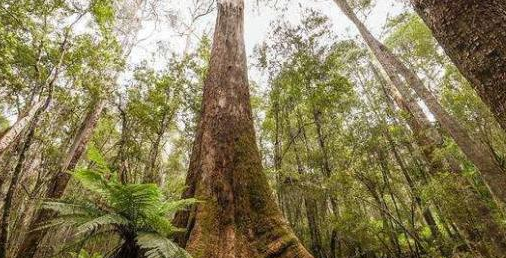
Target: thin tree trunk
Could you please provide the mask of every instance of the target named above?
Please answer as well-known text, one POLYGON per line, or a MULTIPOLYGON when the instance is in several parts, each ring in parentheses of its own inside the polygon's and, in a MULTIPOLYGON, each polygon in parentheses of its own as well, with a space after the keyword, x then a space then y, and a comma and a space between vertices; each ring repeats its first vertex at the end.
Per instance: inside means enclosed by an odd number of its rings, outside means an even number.
MULTIPOLYGON (((330 164, 330 161, 326 142, 325 137, 323 130, 322 119, 322 115, 320 111, 314 108, 313 109, 313 118, 315 123, 318 142, 318 145, 322 154, 322 165, 323 175, 328 179, 330 179, 332 175, 332 168, 330 164)), ((336 198, 330 194, 329 197, 330 205, 333 213, 337 218, 339 215, 339 207, 336 198)), ((331 239, 331 245, 338 243, 339 249, 342 244, 342 242, 336 229, 332 229, 331 237, 338 237, 335 239, 331 239)))
POLYGON ((31 107, 26 115, 17 121, 1 135, 0 140, 0 158, 5 151, 15 140, 30 123, 39 109, 41 108, 45 101, 41 100, 36 103, 31 107))
POLYGON ((36 128, 39 123, 41 116, 47 109, 51 103, 53 91, 53 86, 51 85, 49 89, 49 92, 43 103, 34 113, 33 118, 29 121, 25 139, 21 146, 19 153, 18 160, 13 172, 10 184, 6 195, 4 201, 2 216, 0 223, 0 258, 4 258, 7 257, 7 248, 9 233, 9 225, 12 202, 17 189, 19 180, 21 176, 27 153, 33 141, 36 128))
POLYGON ((171 112, 168 107, 164 112, 164 114, 157 133, 155 141, 152 144, 149 155, 149 159, 146 170, 143 180, 146 183, 157 183, 158 185, 162 185, 162 177, 157 171, 157 164, 158 158, 160 154, 160 148, 163 147, 162 141, 164 135, 169 127, 170 122, 175 114, 175 108, 171 112))
POLYGON ((204 201, 196 205, 191 211, 178 213, 173 224, 187 229, 187 234, 178 240, 192 254, 197 257, 233 258, 252 257, 312 257, 300 243, 288 226, 275 202, 262 168, 260 155, 255 138, 248 86, 246 58, 243 35, 244 7, 244 0, 222 0, 218 3, 218 14, 211 57, 209 74, 204 85, 202 111, 187 179, 188 188, 182 197, 195 197, 204 201))
POLYGON ((391 214, 390 210, 383 197, 383 193, 379 193, 377 187, 376 183, 364 177, 361 180, 364 185, 371 195, 376 202, 377 207, 379 208, 380 214, 382 221, 383 226, 387 231, 389 237, 388 238, 392 245, 395 250, 395 254, 394 252, 395 257, 402 257, 402 249, 398 240, 394 224, 396 224, 407 230, 404 226, 401 221, 400 221, 391 214), (392 223, 392 218, 396 220, 392 223))
MULTIPOLYGON (((274 158, 273 156, 274 162, 274 167, 276 175, 277 185, 277 189, 276 193, 278 201, 278 203, 281 208, 284 214, 283 199, 281 188, 283 183, 283 179, 281 175, 280 176, 282 165, 282 144, 281 140, 282 136, 281 120, 280 115, 281 111, 280 106, 279 96, 276 96, 273 102, 273 112, 275 123, 274 158)), ((292 139, 293 141, 296 139, 292 139)))
MULTIPOLYGON (((421 116, 417 115, 413 110, 419 108, 419 106, 413 98, 407 99, 396 89, 405 86, 399 85, 392 85, 383 81, 383 77, 372 64, 371 68, 375 74, 375 78, 379 80, 383 91, 386 97, 391 96, 400 109, 406 113, 405 119, 413 133, 416 143, 420 148, 425 159, 428 163, 432 174, 435 174, 444 171, 444 164, 439 160, 437 158, 435 153, 438 148, 440 142, 442 141, 440 135, 435 130, 428 120, 425 114, 421 116)), ((392 106, 390 109, 393 111, 392 106)))
POLYGON ((117 172, 120 182, 125 184, 129 181, 129 177, 127 160, 127 156, 126 152, 128 139, 130 134, 129 133, 129 124, 128 117, 125 110, 121 108, 121 103, 118 107, 121 119, 121 133, 117 155, 114 162, 116 166, 118 172, 117 172))
MULTIPOLYGON (((376 157, 377 161, 378 165, 379 164, 382 177, 383 184, 382 189, 382 200, 383 198, 385 204, 387 203, 384 196, 385 194, 385 190, 388 191, 388 196, 389 196, 391 201, 392 201, 393 208, 397 217, 398 221, 402 221, 403 219, 399 211, 399 210, 395 196, 393 193, 393 190, 390 184, 390 178, 389 165, 386 159, 387 157, 384 155, 383 150, 376 150, 374 153, 376 157)), ((411 251, 413 251, 409 241, 408 242, 410 250, 411 251)), ((405 235, 407 240, 409 240, 409 235, 405 235)))
MULTIPOLYGON (((422 201, 418 194, 418 191, 415 184, 408 171, 397 149, 392 136, 387 128, 383 132, 395 159, 407 183, 414 200, 418 208, 421 210, 422 216, 429 227, 434 238, 439 241, 442 241, 442 235, 429 208, 422 205, 422 201)), ((415 127, 418 123, 414 117, 411 114, 407 120, 409 124, 413 124, 415 137, 419 138, 418 142, 425 144, 429 144, 433 146, 429 139, 424 139, 425 135, 415 131, 419 127, 415 127)), ((371 66, 376 79, 380 80, 381 85, 387 99, 387 113, 391 113, 393 110, 393 103, 389 103, 387 92, 385 92, 385 84, 382 79, 381 75, 377 72, 374 66, 371 66)), ((392 86, 391 93, 396 96, 397 103, 405 107, 409 115, 409 110, 406 106, 404 100, 396 90, 392 86)), ((387 127, 386 121, 380 115, 376 108, 373 107, 372 110, 380 121, 387 127)), ((369 102, 373 103, 370 96, 364 88, 365 95, 369 102)), ((446 255, 446 250, 441 247, 441 251, 446 255)), ((433 157, 431 152, 430 154, 429 157, 433 157)))
POLYGON ((415 73, 407 68, 395 55, 376 39, 372 35, 363 24, 356 16, 346 0, 334 0, 336 3, 357 27, 366 42, 380 63, 387 69, 395 69, 406 81, 417 94, 420 97, 424 100, 430 110, 443 127, 452 137, 464 153, 478 169, 497 201, 506 202, 506 179, 505 172, 488 148, 483 144, 472 139, 465 129, 459 124, 457 120, 448 113, 439 103, 435 97, 425 86, 415 73))
MULTIPOLYGON (((106 103, 105 99, 99 99, 93 106, 83 121, 79 130, 76 135, 70 148, 66 154, 61 164, 59 172, 55 175, 50 184, 44 197, 50 199, 61 198, 70 179, 70 175, 66 172, 74 169, 86 148, 106 103)), ((30 258, 34 256, 40 243, 47 232, 47 230, 42 230, 33 231, 38 227, 52 217, 54 213, 48 210, 40 210, 34 217, 30 223, 29 230, 33 232, 27 235, 21 245, 17 257, 20 258, 30 258)))
POLYGON ((489 107, 502 128, 506 131, 506 9, 506 4, 504 0, 422 0, 411 0, 415 9, 432 31, 435 37, 448 55, 456 65, 460 71, 470 82, 482 99, 489 107))
MULTIPOLYGON (((318 219, 318 206, 316 200, 309 195, 303 193, 303 199, 306 211, 306 216, 310 233, 311 241, 311 248, 313 255, 317 258, 325 258, 327 257, 324 251, 322 243, 320 227, 318 219)), ((297 136, 292 131, 289 122, 286 129, 290 132, 290 135, 294 142, 293 144, 295 157, 296 158, 297 170, 300 175, 304 175, 305 174, 301 159, 299 153, 300 153, 296 141, 297 136)))

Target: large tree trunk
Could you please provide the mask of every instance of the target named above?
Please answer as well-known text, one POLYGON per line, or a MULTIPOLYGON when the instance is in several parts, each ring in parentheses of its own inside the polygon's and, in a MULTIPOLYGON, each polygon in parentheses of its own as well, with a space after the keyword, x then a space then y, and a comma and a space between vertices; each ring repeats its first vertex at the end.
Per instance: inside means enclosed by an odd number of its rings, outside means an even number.
POLYGON ((36 103, 30 108, 25 116, 21 118, 17 121, 0 136, 0 158, 6 149, 10 146, 26 127, 27 127, 34 117, 37 111, 41 108, 45 101, 41 100, 36 103))
POLYGON ((506 131, 506 9, 506 2, 502 0, 411 0, 415 9, 432 31, 435 37, 461 72, 472 84, 482 99, 489 107, 502 128, 506 131))
MULTIPOLYGON (((61 198, 70 179, 70 175, 66 171, 74 169, 82 155, 91 137, 102 112, 106 102, 104 99, 99 99, 93 106, 83 121, 79 130, 76 135, 70 148, 63 159, 59 172, 54 177, 50 183, 44 197, 50 199, 61 198)), ((39 244, 47 232, 47 230, 41 230, 33 231, 53 216, 54 216, 54 213, 48 210, 40 210, 34 217, 29 227, 31 233, 27 235, 21 245, 17 255, 18 258, 30 258, 34 256, 37 250, 39 244)))
POLYGON ((176 225, 187 229, 187 235, 178 240, 195 257, 231 258, 242 257, 312 257, 305 249, 289 228, 275 202, 266 177, 263 173, 260 156, 255 138, 248 85, 246 59, 243 35, 243 14, 244 4, 243 0, 220 0, 218 4, 218 15, 210 64, 210 70, 204 86, 202 112, 194 145, 187 182, 189 187, 183 197, 195 197, 205 202, 197 204, 191 211, 177 214, 175 221, 176 225))
POLYGON ((376 39, 372 35, 363 24, 356 16, 346 0, 334 0, 341 9, 357 27, 362 36, 378 60, 387 71, 393 69, 401 76, 405 79, 405 80, 417 94, 427 105, 429 109, 435 116, 442 126, 452 137, 463 152, 478 169, 486 182, 495 198, 502 202, 506 202, 506 179, 505 172, 489 149, 483 144, 472 139, 465 129, 459 124, 457 120, 448 113, 439 103, 435 97, 425 86, 415 73, 409 69, 387 48, 376 39))

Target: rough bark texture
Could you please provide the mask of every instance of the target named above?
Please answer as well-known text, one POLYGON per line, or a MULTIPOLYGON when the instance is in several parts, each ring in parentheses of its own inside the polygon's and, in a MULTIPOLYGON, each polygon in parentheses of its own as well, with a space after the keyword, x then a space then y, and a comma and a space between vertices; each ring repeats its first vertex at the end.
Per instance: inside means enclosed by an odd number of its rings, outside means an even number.
POLYGON ((37 111, 41 108, 44 103, 44 100, 41 100, 33 105, 25 116, 17 121, 8 129, 0 136, 0 157, 5 151, 14 141, 28 125, 35 115, 37 111))
POLYGON ((435 37, 461 72, 472 84, 482 99, 490 108, 495 117, 505 131, 506 129, 506 10, 505 0, 411 0, 415 9, 432 31, 435 37))
POLYGON ((243 35, 243 0, 218 1, 218 16, 215 30, 209 74, 204 86, 202 112, 194 145, 187 182, 189 187, 183 197, 195 197, 204 201, 190 211, 177 214, 175 220, 176 225, 187 229, 187 234, 178 239, 194 257, 232 258, 241 257, 312 257, 303 247, 288 226, 275 203, 266 177, 263 173, 260 156, 255 138, 247 77, 247 69, 243 35))
MULTIPOLYGON (((351 20, 356 25, 364 39, 378 60, 387 71, 392 70, 404 78, 407 83, 427 105, 429 109, 435 116, 442 126, 452 137, 463 152, 473 163, 477 167, 496 199, 502 202, 506 202, 506 177, 505 172, 489 149, 483 144, 472 139, 465 129, 459 124, 457 120, 448 113, 439 103, 435 97, 425 86, 419 77, 402 63, 394 54, 376 39, 372 35, 363 24, 356 16, 346 0, 334 0, 336 3, 351 20)), ((407 103, 411 102, 407 99, 407 103)))
MULTIPOLYGON (((435 97, 425 86, 416 74, 405 66, 394 54, 373 36, 356 16, 346 0, 334 0, 341 9, 356 26, 367 44, 389 77, 394 87, 386 85, 387 90, 401 108, 409 114, 407 121, 414 133, 415 138, 430 166, 430 172, 435 173, 445 170, 441 161, 434 159, 435 152, 441 139, 438 134, 433 130, 424 113, 418 105, 410 90, 403 82, 407 83, 426 104, 446 131, 450 134, 464 153, 477 167, 493 193, 499 200, 506 201, 506 177, 503 170, 488 149, 481 143, 473 140, 467 132, 439 103, 435 97)), ((498 253, 503 254, 506 250, 506 246, 502 242, 505 233, 497 229, 497 225, 494 221, 492 210, 484 204, 476 194, 470 193, 471 198, 476 201, 477 209, 480 215, 480 220, 486 225, 484 229, 486 236, 478 236, 466 221, 458 221, 461 228, 465 231, 468 238, 478 243, 477 248, 481 254, 487 255, 486 241, 498 253)), ((452 163, 450 156, 451 171, 457 173, 461 170, 452 163)))
MULTIPOLYGON (((61 198, 70 179, 70 175, 67 171, 74 169, 82 155, 91 137, 105 105, 105 100, 101 99, 96 102, 83 121, 79 130, 74 139, 71 147, 66 154, 62 162, 59 173, 57 173, 49 185, 44 197, 50 199, 56 199, 61 198)), ((48 210, 40 210, 34 217, 29 227, 31 233, 27 235, 21 245, 17 255, 18 258, 30 258, 34 256, 37 250, 39 244, 47 232, 47 230, 32 231, 35 229, 41 226, 40 225, 53 217, 54 213, 48 210)))

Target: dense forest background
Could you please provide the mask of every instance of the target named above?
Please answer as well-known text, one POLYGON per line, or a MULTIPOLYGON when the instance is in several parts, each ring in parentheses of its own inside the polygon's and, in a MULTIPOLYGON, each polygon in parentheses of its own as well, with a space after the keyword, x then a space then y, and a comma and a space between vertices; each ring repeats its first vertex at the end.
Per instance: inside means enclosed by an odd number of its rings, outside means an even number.
POLYGON ((304 257, 506 257, 506 119, 504 115, 506 95, 506 5, 499 0, 481 4, 470 0, 458 8, 448 0, 429 8, 428 0, 396 0, 387 5, 371 0, 327 0, 330 10, 321 10, 322 1, 246 1, 246 15, 255 15, 254 21, 269 15, 268 33, 252 48, 245 29, 247 50, 242 39, 243 0, 44 0, 0 0, 0 258, 63 257, 304 257), (450 28, 452 19, 460 21, 460 27, 450 28), (347 28, 334 22, 345 21, 347 28))

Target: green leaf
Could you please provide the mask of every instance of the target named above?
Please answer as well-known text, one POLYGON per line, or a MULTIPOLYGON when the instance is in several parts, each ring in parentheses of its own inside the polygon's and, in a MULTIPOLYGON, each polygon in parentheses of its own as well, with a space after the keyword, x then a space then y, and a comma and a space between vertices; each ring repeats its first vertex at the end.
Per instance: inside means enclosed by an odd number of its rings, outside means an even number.
POLYGON ((181 248, 176 244, 167 238, 155 233, 143 233, 139 234, 136 240, 138 244, 145 252, 146 258, 191 258, 190 254, 188 254, 185 250, 181 248))
POLYGON ((108 226, 126 226, 130 224, 130 221, 122 216, 118 214, 113 213, 111 214, 106 214, 100 217, 98 217, 94 219, 80 225, 76 228, 77 232, 77 234, 86 234, 94 231, 98 231, 100 228, 108 226))

